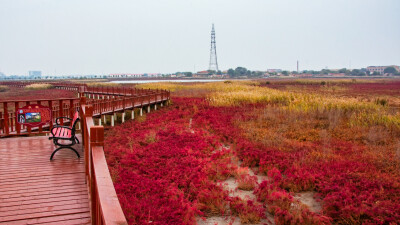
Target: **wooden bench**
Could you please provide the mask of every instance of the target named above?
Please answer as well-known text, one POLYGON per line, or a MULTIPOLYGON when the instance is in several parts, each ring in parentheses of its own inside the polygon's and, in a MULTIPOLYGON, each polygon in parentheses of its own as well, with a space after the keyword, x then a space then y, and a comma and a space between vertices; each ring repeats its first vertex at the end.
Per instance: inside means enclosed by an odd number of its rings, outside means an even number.
POLYGON ((79 153, 76 150, 71 147, 72 146, 79 142, 79 141, 75 135, 75 127, 79 119, 79 113, 75 111, 74 118, 71 118, 73 119, 66 117, 60 117, 56 119, 56 125, 52 128, 51 133, 52 136, 48 139, 52 139, 54 144, 61 147, 59 147, 52 152, 50 159, 51 161, 56 152, 64 148, 67 148, 75 152, 79 159, 80 157, 79 153), (59 124, 58 120, 62 118, 65 119, 69 119, 70 123, 70 126, 63 126, 59 124), (68 144, 60 143, 59 140, 64 141, 69 141, 72 142, 68 144))

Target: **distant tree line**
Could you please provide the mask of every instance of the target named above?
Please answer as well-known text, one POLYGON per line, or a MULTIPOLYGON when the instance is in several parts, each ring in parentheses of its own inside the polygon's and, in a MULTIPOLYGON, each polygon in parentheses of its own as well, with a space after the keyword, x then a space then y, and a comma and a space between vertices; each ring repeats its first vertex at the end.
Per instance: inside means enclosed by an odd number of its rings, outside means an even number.
POLYGON ((253 71, 249 70, 244 67, 237 67, 234 69, 230 68, 227 72, 227 74, 231 77, 235 78, 236 77, 259 77, 263 75, 264 73, 265 72, 257 71, 253 71))
MULTIPOLYGON (((371 73, 365 69, 355 69, 351 70, 346 68, 341 68, 343 69, 335 70, 323 69, 319 71, 315 70, 303 70, 300 74, 324 75, 335 74, 339 73, 344 74, 348 76, 376 76, 381 74, 375 71, 376 72, 371 73)), ((248 77, 261 77, 267 72, 261 71, 251 71, 244 67, 239 66, 234 69, 230 68, 227 72, 228 75, 233 78, 248 77)), ((387 67, 384 71, 385 75, 386 74, 400 75, 400 73, 393 67, 387 67)), ((194 73, 190 72, 176 72, 175 75, 180 76, 192 77, 194 73)), ((280 74, 284 76, 288 76, 291 74, 298 74, 298 71, 291 71, 283 70, 280 74)), ((215 74, 219 75, 223 74, 221 70, 216 71, 214 70, 208 70, 208 75, 212 75, 215 74)), ((278 75, 278 73, 274 72, 269 72, 268 75, 278 75)))
POLYGON ((181 76, 192 77, 193 75, 193 73, 191 72, 176 72, 175 75, 177 76, 181 76))

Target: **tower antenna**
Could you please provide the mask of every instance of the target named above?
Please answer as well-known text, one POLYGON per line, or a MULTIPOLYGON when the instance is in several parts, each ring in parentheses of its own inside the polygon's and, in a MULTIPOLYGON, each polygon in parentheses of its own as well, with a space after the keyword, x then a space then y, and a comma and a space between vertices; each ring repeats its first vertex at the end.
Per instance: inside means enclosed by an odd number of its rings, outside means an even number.
POLYGON ((212 24, 211 38, 211 42, 210 57, 209 70, 211 70, 218 71, 217 54, 216 50, 215 33, 214 24, 212 24))

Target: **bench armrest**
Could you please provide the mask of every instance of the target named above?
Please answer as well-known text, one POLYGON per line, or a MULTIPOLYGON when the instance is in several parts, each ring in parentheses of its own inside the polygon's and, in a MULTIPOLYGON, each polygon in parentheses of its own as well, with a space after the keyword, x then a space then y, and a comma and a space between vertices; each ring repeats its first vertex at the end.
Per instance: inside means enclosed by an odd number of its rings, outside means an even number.
POLYGON ((72 121, 72 119, 68 117, 60 117, 56 118, 56 119, 55 123, 56 121, 56 125, 60 125, 58 122, 58 120, 62 118, 65 119, 70 119, 68 120, 72 121))

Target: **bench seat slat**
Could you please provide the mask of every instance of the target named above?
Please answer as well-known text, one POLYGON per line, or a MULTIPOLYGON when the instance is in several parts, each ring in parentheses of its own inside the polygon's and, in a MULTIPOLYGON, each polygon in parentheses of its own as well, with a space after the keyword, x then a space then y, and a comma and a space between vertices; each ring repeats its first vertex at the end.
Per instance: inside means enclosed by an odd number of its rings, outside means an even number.
POLYGON ((54 136, 53 137, 67 138, 71 138, 72 134, 71 130, 66 128, 58 127, 59 128, 55 128, 54 136))
POLYGON ((57 128, 55 134, 56 137, 59 137, 62 130, 61 128, 57 128))

